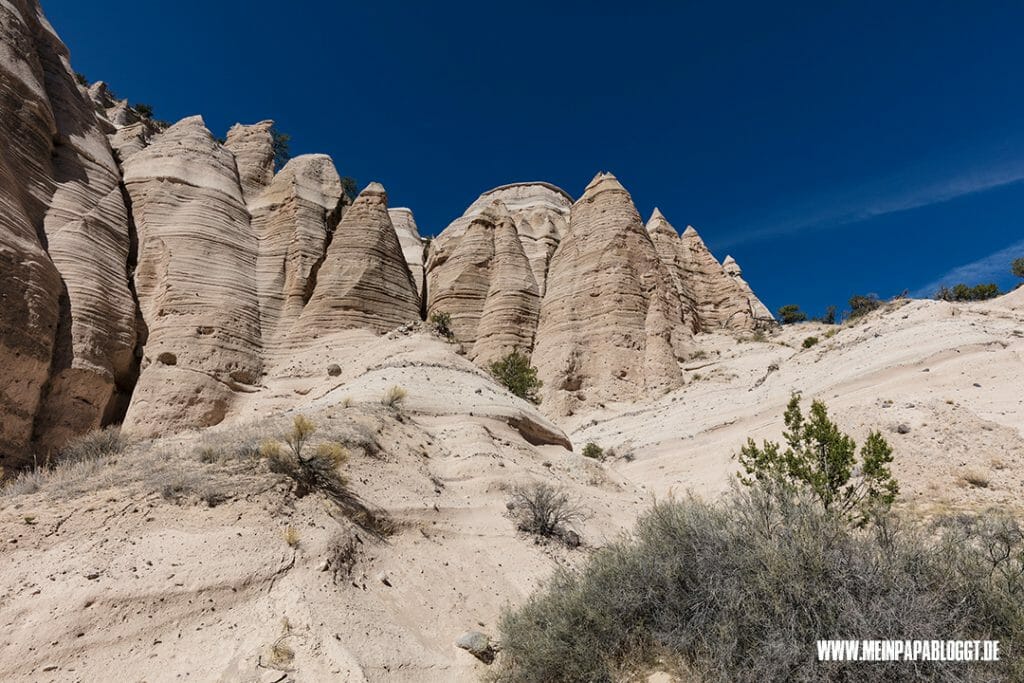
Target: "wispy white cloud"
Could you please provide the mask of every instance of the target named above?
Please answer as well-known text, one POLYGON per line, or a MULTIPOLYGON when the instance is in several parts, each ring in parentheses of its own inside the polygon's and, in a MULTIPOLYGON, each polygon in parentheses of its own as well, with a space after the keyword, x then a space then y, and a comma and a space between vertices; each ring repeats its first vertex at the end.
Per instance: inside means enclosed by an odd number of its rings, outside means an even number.
POLYGON ((1016 151, 1021 148, 1015 144, 1005 144, 981 153, 976 150, 951 154, 909 167, 897 173, 862 183, 854 187, 829 192, 753 219, 719 245, 724 248, 743 243, 757 242, 776 237, 837 228, 850 225, 881 216, 925 207, 1024 181, 1024 158, 1016 151))
POLYGON ((931 297, 942 286, 950 286, 957 283, 973 284, 997 281, 1005 278, 1009 272, 1011 261, 1017 258, 1024 257, 1024 239, 982 258, 956 267, 950 270, 937 279, 919 288, 910 295, 914 297, 931 297))

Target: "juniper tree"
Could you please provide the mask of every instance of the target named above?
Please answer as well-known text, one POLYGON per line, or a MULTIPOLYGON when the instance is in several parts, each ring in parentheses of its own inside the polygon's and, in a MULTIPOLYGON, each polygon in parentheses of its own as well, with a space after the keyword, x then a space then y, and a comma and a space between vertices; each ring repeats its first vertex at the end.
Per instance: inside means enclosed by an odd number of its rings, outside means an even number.
POLYGON ((837 510, 859 525, 865 525, 876 513, 890 508, 899 490, 898 485, 888 466, 893 460, 891 447, 878 431, 871 431, 861 449, 858 463, 856 442, 829 419, 826 404, 817 400, 812 401, 810 413, 806 420, 800 406, 800 394, 793 393, 784 415, 786 449, 776 442, 764 441, 760 447, 750 438, 737 457, 745 473, 738 476, 742 483, 749 486, 757 482, 769 482, 796 489, 808 490, 827 510, 837 510))

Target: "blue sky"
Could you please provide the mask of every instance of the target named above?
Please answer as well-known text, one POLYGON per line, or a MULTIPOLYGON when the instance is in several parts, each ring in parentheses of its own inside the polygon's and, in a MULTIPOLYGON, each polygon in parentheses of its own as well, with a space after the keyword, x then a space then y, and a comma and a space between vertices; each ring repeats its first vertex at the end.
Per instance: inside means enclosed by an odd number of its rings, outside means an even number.
POLYGON ((692 223, 720 259, 731 252, 755 290, 772 309, 794 301, 814 315, 856 293, 929 293, 945 280, 1013 282, 1008 262, 1024 253, 1024 2, 615 2, 512 3, 302 2, 179 0, 172 5, 124 0, 43 0, 43 8, 71 50, 73 66, 93 80, 106 79, 119 95, 154 105, 157 117, 172 120, 200 112, 217 135, 234 123, 273 118, 292 138, 293 153, 329 152, 343 175, 385 183, 393 206, 411 206, 423 233, 437 233, 483 190, 515 180, 548 180, 577 196, 596 171, 610 170, 627 186, 644 218, 658 205, 679 230, 692 223))

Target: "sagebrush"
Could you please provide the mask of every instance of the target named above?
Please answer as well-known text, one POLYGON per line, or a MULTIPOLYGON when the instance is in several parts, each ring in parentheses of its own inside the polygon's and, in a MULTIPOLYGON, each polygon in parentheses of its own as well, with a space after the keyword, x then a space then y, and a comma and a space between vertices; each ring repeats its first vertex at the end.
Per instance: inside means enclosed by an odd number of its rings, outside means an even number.
POLYGON ((872 526, 858 529, 834 509, 826 509, 805 492, 796 494, 767 482, 748 488, 737 487, 715 504, 693 498, 661 502, 641 518, 632 534, 595 552, 580 570, 559 569, 545 587, 517 609, 503 613, 499 626, 502 654, 492 680, 514 683, 639 680, 654 666, 683 672, 682 679, 712 683, 769 683, 1024 680, 1024 534, 1018 521, 997 514, 915 523, 886 513, 872 526), (874 638, 999 639, 1002 658, 996 663, 817 662, 814 641, 823 638, 874 638))

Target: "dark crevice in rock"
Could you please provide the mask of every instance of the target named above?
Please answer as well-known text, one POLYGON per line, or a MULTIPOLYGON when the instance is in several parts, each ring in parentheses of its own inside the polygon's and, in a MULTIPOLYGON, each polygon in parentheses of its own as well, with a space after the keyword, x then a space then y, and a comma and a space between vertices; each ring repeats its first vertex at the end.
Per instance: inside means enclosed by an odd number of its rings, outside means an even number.
POLYGON ((138 233, 134 217, 131 198, 123 181, 118 184, 126 209, 129 236, 129 250, 125 272, 133 303, 136 327, 136 337, 132 362, 129 372, 121 377, 115 377, 115 393, 102 418, 102 425, 120 424, 126 415, 137 382, 141 372, 141 362, 145 345, 148 339, 148 327, 142 313, 136 288, 134 274, 138 263, 139 251, 138 233))
POLYGON ((303 292, 303 305, 307 304, 312 297, 315 290, 319 271, 325 261, 337 227, 341 221, 347 201, 343 195, 334 210, 325 213, 324 218, 326 233, 322 251, 319 257, 312 267, 303 292))

